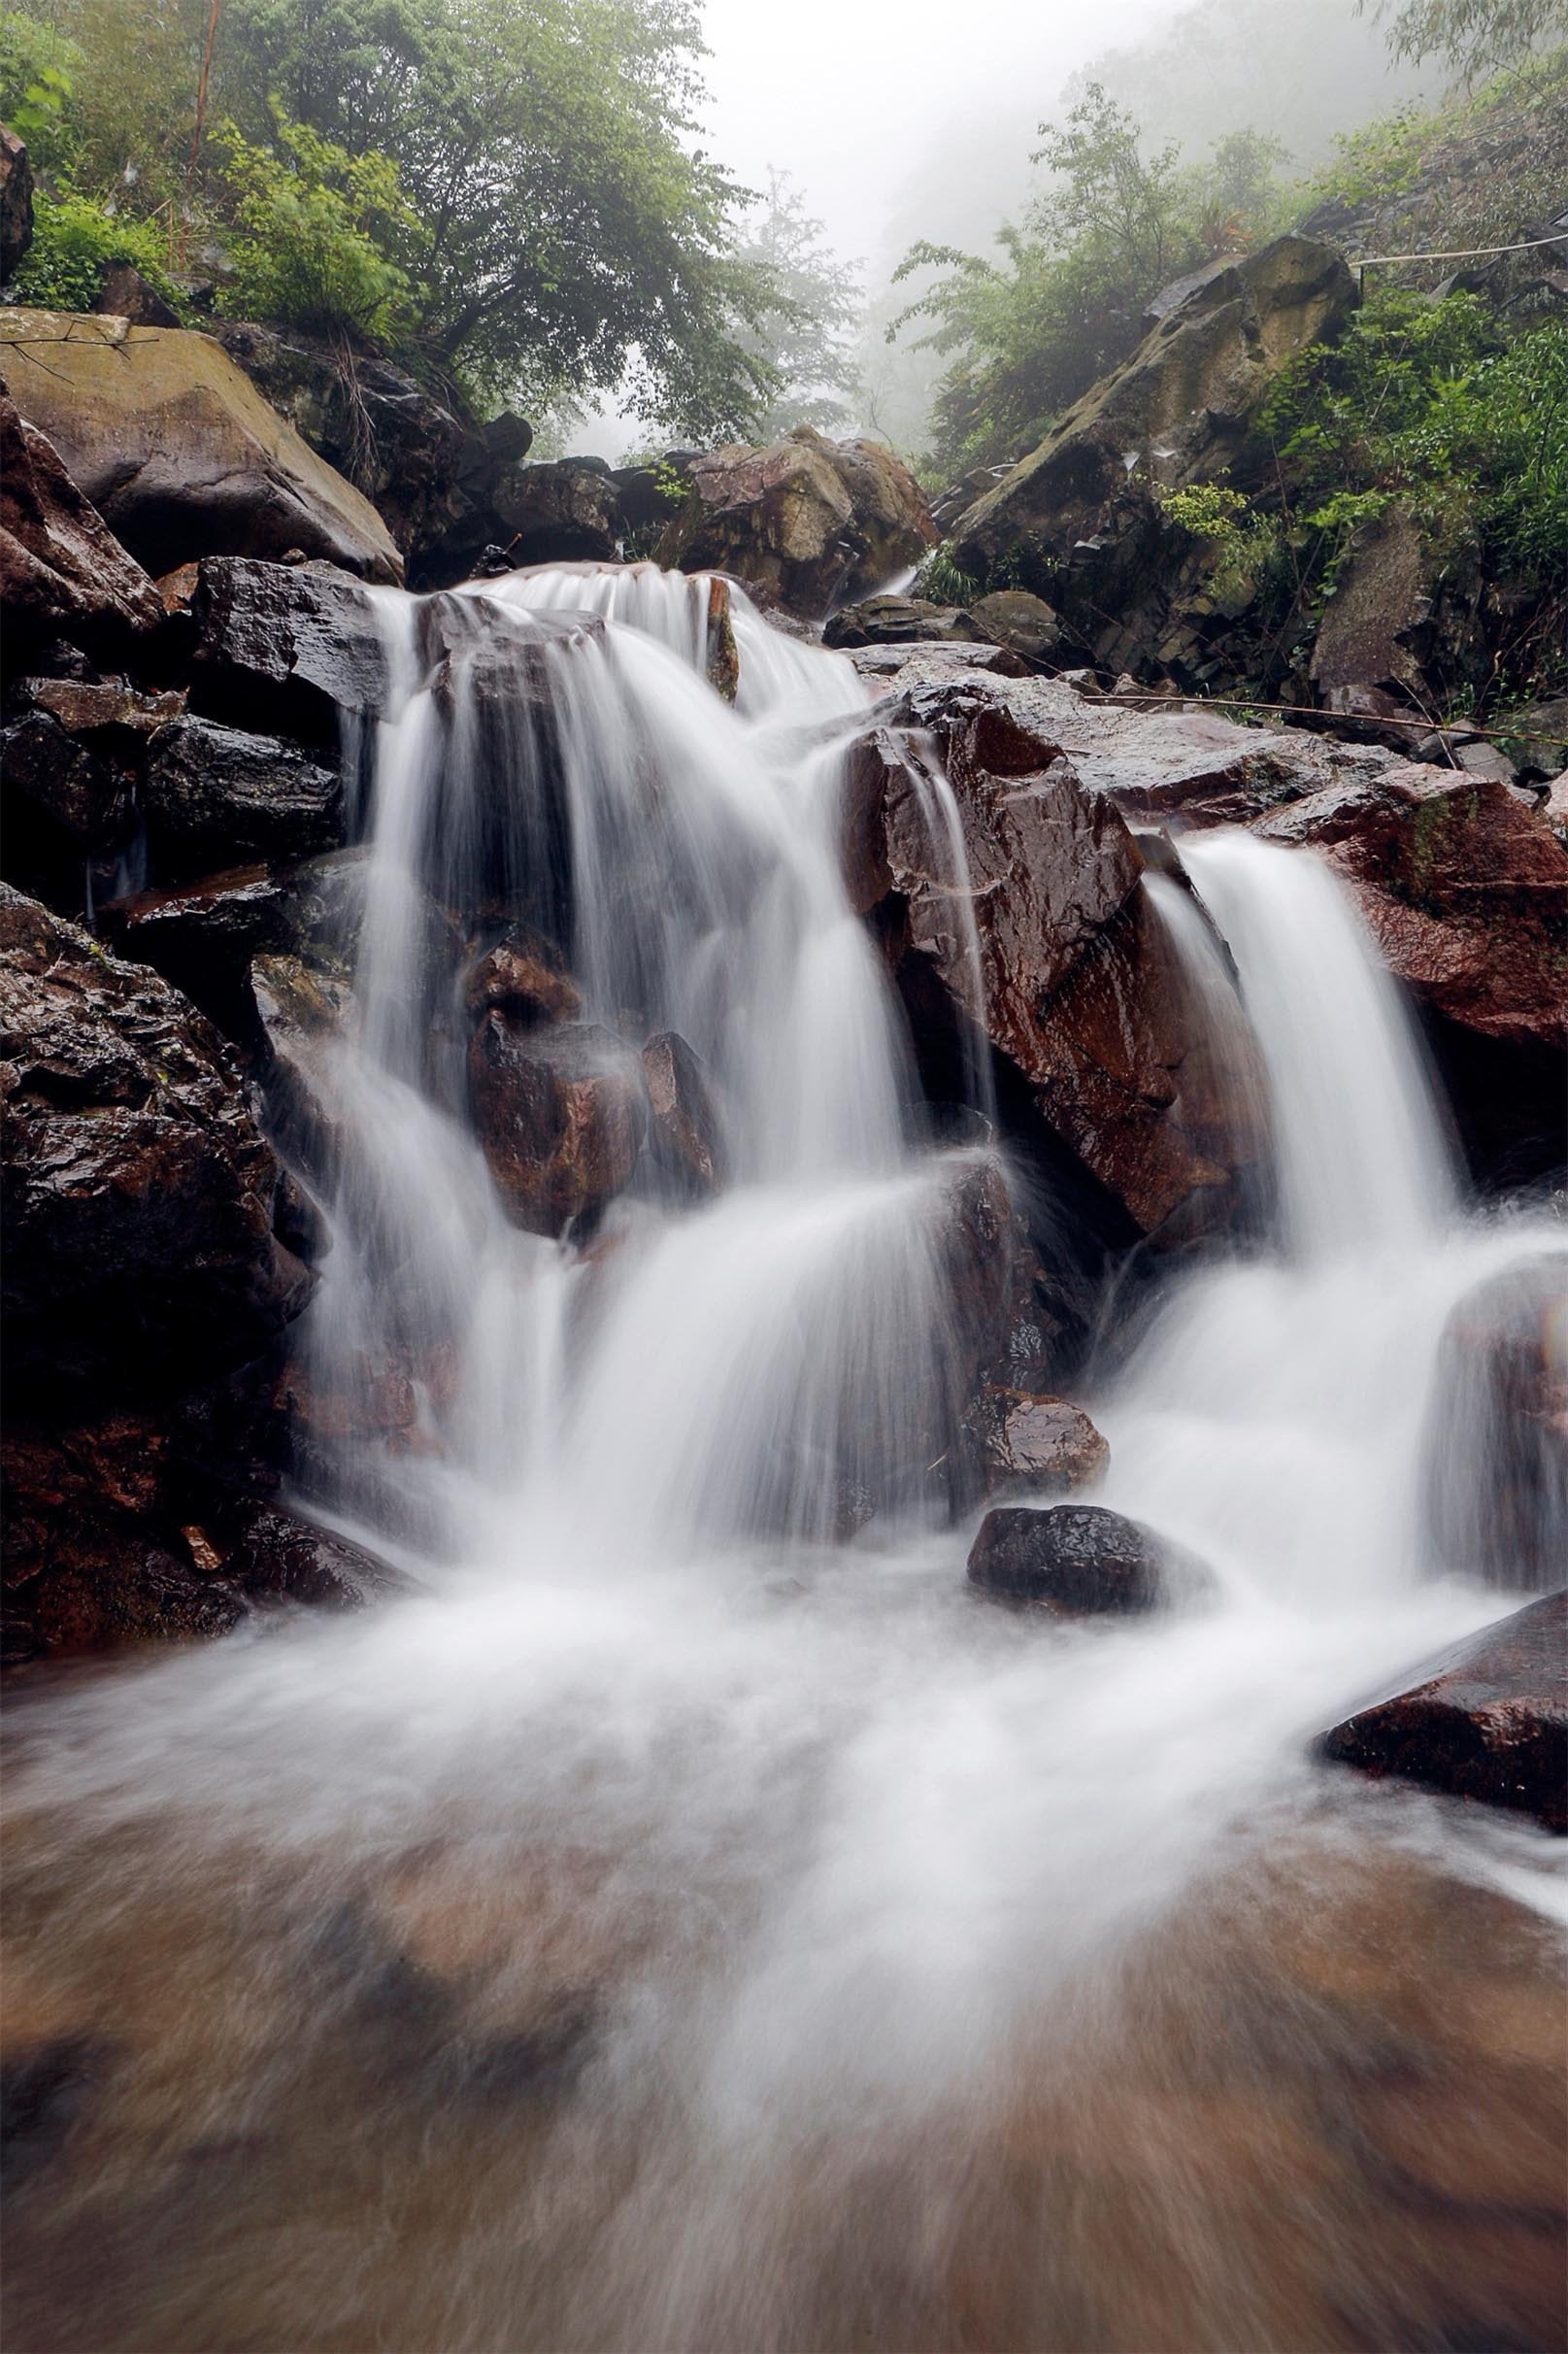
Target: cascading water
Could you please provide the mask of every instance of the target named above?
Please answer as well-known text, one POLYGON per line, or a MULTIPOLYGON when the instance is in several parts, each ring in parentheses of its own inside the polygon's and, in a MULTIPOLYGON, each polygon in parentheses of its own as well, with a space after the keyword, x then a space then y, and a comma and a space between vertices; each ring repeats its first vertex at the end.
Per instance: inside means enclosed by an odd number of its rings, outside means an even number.
MULTIPOLYGON (((928 1145, 891 993, 837 874, 839 748, 865 705, 848 665, 774 633, 737 596, 738 708, 708 687, 708 584, 570 567, 447 599, 445 651, 426 660, 418 607, 385 600, 399 699, 378 734, 352 1012, 318 1071, 330 1140, 317 1172, 335 1231, 309 1344, 335 1384, 402 1348, 421 1385, 424 1449, 334 1463, 321 1500, 416 1571, 419 1590, 352 1621, 312 1621, 58 1692, 19 1715, 11 1913, 23 1987, 99 2048, 105 2088, 61 2198, 12 2222, 13 2342, 32 2347, 495 2348, 1201 2347, 1476 2343, 1412 2212, 1322 2124, 1373 2086, 1466 2066, 1444 2039, 1492 1982, 1538 2019, 1542 1956, 1499 1887, 1547 1907, 1536 1833, 1322 1773, 1309 1737, 1382 1679, 1498 1613, 1496 1591, 1424 1572, 1416 1474, 1438 1333, 1462 1291, 1539 1243, 1525 1226, 1464 1228, 1399 1009, 1334 882, 1301 856, 1217 836, 1186 858, 1238 977, 1189 901, 1164 911, 1219 1037, 1250 1022, 1270 1082, 1281 1243, 1184 1281, 1096 1412, 1114 1448, 1107 1497, 1205 1555, 1221 1586, 1207 1611, 1108 1627, 1043 1630, 971 1600, 934 1482, 954 1407, 958 1318, 945 1233, 967 1159, 928 1145), (617 1200, 537 1233, 510 1217, 468 1119, 443 908, 483 946, 517 912, 567 929, 582 1026, 621 1053, 675 1031, 706 1067, 723 1185, 708 1198, 672 1198, 649 1144, 617 1200)), ((1508 2078, 1499 2132, 1537 2147, 1536 2088, 1508 2078)), ((953 856, 962 845, 934 770, 922 790, 953 856)))

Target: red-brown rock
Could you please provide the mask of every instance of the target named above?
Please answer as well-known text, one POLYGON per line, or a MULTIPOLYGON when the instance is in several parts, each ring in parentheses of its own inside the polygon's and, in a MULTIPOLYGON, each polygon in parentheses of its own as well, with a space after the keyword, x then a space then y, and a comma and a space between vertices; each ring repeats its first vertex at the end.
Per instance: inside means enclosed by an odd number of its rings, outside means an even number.
POLYGON ((524 1226, 540 1233, 560 1234, 572 1222, 600 1210, 628 1181, 639 1156, 647 1115, 641 1070, 634 1056, 609 1032, 592 1025, 569 1024, 547 1029, 520 1028, 492 1007, 481 1023, 469 1049, 469 1076, 476 1122, 490 1172, 511 1212, 524 1226))
POLYGON ((72 479, 50 440, 21 417, 0 382, 0 602, 13 642, 60 634, 92 646, 111 645, 146 633, 160 624, 164 611, 151 579, 126 551, 72 479))
POLYGON ((1321 1737, 1320 1754, 1380 1778, 1390 1775, 1411 1779, 1451 1794, 1531 1814, 1552 1832, 1568 1833, 1568 1587, 1528 1605, 1416 1671, 1412 1682, 1358 1711, 1321 1737))

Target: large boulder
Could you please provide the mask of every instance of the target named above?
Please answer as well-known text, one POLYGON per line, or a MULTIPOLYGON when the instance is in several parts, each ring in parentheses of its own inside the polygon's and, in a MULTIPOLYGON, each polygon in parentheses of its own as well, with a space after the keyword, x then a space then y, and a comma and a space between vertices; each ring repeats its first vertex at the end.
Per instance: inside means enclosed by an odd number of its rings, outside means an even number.
POLYGON ((524 566, 562 561, 616 559, 626 528, 617 487, 608 466, 598 461, 565 458, 500 468, 488 485, 487 524, 517 565, 524 566))
POLYGON ((151 579, 118 540, 68 472, 50 439, 20 415, 4 383, 0 381, 0 601, 13 660, 31 644, 61 634, 89 646, 118 645, 156 629, 164 611, 151 579))
POLYGON ((1424 1452, 1427 1522, 1437 1561, 1443 1567, 1517 1590, 1546 1590, 1556 1584, 1568 1560, 1568 1254, 1531 1259, 1482 1282, 1453 1310, 1442 1334, 1427 1411, 1424 1452))
POLYGON ((1022 1506, 995 1508, 986 1514, 970 1551, 967 1572, 970 1584, 1002 1600, 1038 1606, 1058 1617, 1144 1614, 1206 1592, 1213 1583, 1207 1567, 1144 1526, 1099 1505, 1061 1505, 1041 1509, 1022 1506))
POLYGON ((909 471, 880 444, 862 440, 834 443, 807 425, 767 448, 730 446, 689 462, 686 499, 661 537, 656 554, 660 564, 691 571, 714 569, 735 576, 761 601, 802 619, 820 620, 836 606, 865 596, 918 559, 938 537, 921 494, 909 471))
POLYGON ((225 721, 264 730, 281 727, 336 748, 344 725, 380 715, 390 697, 390 671, 386 645, 374 601, 356 581, 327 567, 292 566, 239 556, 208 557, 167 586, 174 626, 185 640, 193 702, 225 721))
POLYGON ((1313 850, 1351 885, 1385 962, 1422 1007, 1461 1127, 1479 1168, 1506 1176, 1530 1177, 1561 1164, 1568 1059, 1568 851, 1506 785, 1447 768, 1395 762, 1360 784, 1332 785, 1260 820, 1253 828, 1262 838, 1313 850))
POLYGON ((108 1378, 131 1370, 144 1393, 187 1388, 195 1368, 217 1369, 251 1359, 303 1309, 312 1288, 312 1275, 284 1238, 292 1206, 279 1165, 253 1121, 230 1052, 186 999, 155 974, 108 956, 93 938, 8 887, 0 886, 0 1077, 5 1095, 3 1287, 11 1371, 63 1381, 108 1378))
POLYGON ((1363 1707, 1321 1737, 1320 1754, 1378 1777, 1408 1778, 1452 1795, 1530 1814, 1554 1833, 1568 1833, 1568 1587, 1486 1627, 1481 1633, 1418 1669, 1391 1694, 1363 1707))
POLYGON ((179 717, 157 733, 147 754, 142 794, 155 872, 170 878, 197 876, 251 858, 298 858, 341 847, 345 822, 343 787, 336 767, 313 759, 305 749, 282 738, 255 734, 191 715, 179 717))
POLYGON ((381 583, 402 580, 402 558, 370 500, 310 449, 213 338, 189 330, 135 327, 121 319, 14 309, 0 311, 0 357, 21 413, 53 441, 72 477, 140 561, 156 574, 205 555, 227 554, 279 557, 299 551, 381 583))
POLYGON ((6 125, 0 123, 0 281, 10 277, 19 265, 30 247, 33 234, 33 176, 25 142, 6 125))
POLYGON ((949 537, 956 564, 984 581, 1004 558, 1043 592, 1115 669, 1142 645, 1155 653, 1168 630, 1171 575, 1188 562, 1190 544, 1161 518, 1155 488, 1222 480, 1244 487, 1267 466, 1270 449, 1257 420, 1279 371, 1302 349, 1342 333, 1356 303, 1354 280, 1339 251, 1298 236, 1289 236, 1204 274, 1166 309, 1135 353, 1067 410, 1042 443, 951 524, 949 537))
POLYGON ((595 1215, 627 1183, 637 1162, 648 1119, 643 1075, 636 1057, 609 1032, 593 1025, 573 1023, 547 1027, 520 1026, 497 1006, 485 1011, 470 1044, 469 1076, 476 1122, 489 1170, 507 1206, 522 1227, 555 1236, 579 1220, 595 1215))
POLYGON ((1186 984, 1174 941, 1142 887, 1143 858, 1124 821, 1108 796, 1087 790, 1058 745, 1025 722, 999 691, 980 684, 914 689, 853 754, 846 804, 846 858, 854 904, 873 915, 892 956, 923 1052, 947 1024, 995 1062, 1005 1096, 1019 1093, 1124 1218, 1122 1240, 1165 1228, 1170 1240, 1210 1223, 1231 1201, 1238 1174, 1260 1158, 1244 1074, 1218 1067, 1203 1012, 1186 984), (961 901, 953 891, 950 846, 905 731, 932 738, 954 794, 969 866, 970 895, 961 901))

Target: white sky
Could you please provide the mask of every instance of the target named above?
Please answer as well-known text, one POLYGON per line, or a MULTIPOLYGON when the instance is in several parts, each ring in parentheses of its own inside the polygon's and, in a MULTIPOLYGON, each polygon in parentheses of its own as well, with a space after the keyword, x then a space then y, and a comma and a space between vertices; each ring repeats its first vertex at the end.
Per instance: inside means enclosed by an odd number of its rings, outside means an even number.
MULTIPOLYGON (((985 113, 1031 125, 1053 112, 1063 82, 1078 67, 1177 11, 1178 0, 704 0, 711 151, 751 185, 763 185, 769 164, 791 174, 845 259, 868 259, 878 252, 890 212, 916 167, 943 130, 985 113)), ((1020 165, 1029 149, 1027 130, 1019 145, 1020 165)))

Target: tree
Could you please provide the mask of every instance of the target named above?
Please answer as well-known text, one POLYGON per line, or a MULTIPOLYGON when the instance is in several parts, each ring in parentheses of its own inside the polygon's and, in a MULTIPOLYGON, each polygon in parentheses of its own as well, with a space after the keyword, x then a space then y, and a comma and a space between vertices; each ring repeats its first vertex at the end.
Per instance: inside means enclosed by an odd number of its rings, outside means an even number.
POLYGON ((740 251, 741 259, 758 270, 772 289, 772 307, 764 322, 745 340, 777 373, 778 387, 772 404, 755 428, 768 439, 801 422, 825 428, 847 424, 851 417, 847 398, 858 390, 858 376, 850 342, 860 312, 855 271, 840 261, 825 245, 823 223, 808 215, 804 199, 785 174, 770 172, 768 193, 740 251))
POLYGON ((694 144, 700 38, 690 0, 228 0, 222 43, 222 104, 250 136, 268 136, 267 101, 355 156, 377 151, 396 159, 403 191, 424 229, 415 297, 426 361, 482 394, 537 403, 615 389, 630 409, 701 437, 745 428, 773 397, 775 374, 761 348, 772 290, 765 269, 736 253, 737 219, 748 194, 694 144))
POLYGON ((1045 123, 1036 159, 1054 175, 1019 228, 1009 223, 998 234, 1001 265, 952 249, 918 244, 899 264, 896 281, 924 268, 943 272, 888 328, 888 341, 915 319, 933 321, 925 345, 953 358, 934 404, 939 458, 953 470, 1017 454, 1042 438, 1051 419, 1136 345, 1148 300, 1165 282, 1213 253, 1245 246, 1252 230, 1241 208, 1272 201, 1273 144, 1241 131, 1220 144, 1207 171, 1183 172, 1176 142, 1144 156, 1137 121, 1092 83, 1059 128, 1045 123))
POLYGON ((1431 55, 1445 56, 1466 81, 1521 61, 1539 42, 1568 38, 1568 0, 1362 0, 1363 10, 1370 5, 1377 19, 1388 21, 1388 45, 1395 54, 1418 61, 1431 55))

